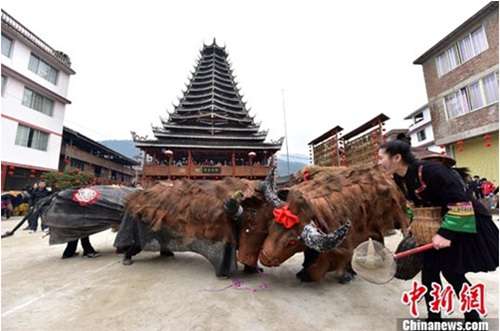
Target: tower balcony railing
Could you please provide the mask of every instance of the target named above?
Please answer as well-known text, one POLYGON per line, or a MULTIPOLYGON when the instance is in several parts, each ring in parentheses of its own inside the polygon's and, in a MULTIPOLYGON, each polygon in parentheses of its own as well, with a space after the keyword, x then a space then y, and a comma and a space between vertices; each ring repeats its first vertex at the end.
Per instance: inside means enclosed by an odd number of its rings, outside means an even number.
POLYGON ((239 177, 266 177, 272 167, 258 164, 252 166, 248 165, 241 166, 211 165, 185 165, 181 166, 171 165, 162 165, 146 164, 143 168, 143 176, 148 177, 153 177, 165 179, 169 178, 173 179, 178 178, 184 178, 188 177, 193 179, 206 178, 239 177))

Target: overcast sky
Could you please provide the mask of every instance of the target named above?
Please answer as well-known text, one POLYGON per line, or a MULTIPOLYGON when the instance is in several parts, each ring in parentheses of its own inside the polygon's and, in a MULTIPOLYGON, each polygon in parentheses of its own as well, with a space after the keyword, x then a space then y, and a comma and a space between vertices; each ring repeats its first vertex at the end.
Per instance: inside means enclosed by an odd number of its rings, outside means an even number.
POLYGON ((269 129, 268 141, 284 135, 282 96, 283 88, 288 122, 289 148, 291 153, 308 154, 307 143, 335 125, 341 125, 346 133, 382 112, 390 117, 389 128, 400 128, 407 124, 401 119, 427 102, 421 66, 411 64, 415 59, 485 5, 488 1, 256 1, 94 1, 3 0, 3 8, 56 49, 62 50, 70 56, 76 75, 71 77, 68 97, 73 103, 66 108, 65 124, 96 140, 111 139, 130 139, 130 130, 152 137, 151 124, 160 125, 159 116, 172 109, 186 83, 204 42, 209 44, 214 36, 221 45, 225 44, 243 95, 263 129, 269 129))

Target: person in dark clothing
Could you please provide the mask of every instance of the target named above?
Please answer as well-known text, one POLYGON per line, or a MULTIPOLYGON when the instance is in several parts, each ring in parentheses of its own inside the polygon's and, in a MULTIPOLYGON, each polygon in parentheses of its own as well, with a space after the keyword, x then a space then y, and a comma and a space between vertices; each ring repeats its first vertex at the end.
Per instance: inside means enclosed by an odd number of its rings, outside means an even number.
MULTIPOLYGON (((40 181, 38 184, 38 188, 36 188, 36 190, 34 185, 34 189, 31 193, 31 200, 30 205, 32 206, 36 204, 39 200, 51 194, 52 193, 48 191, 46 187, 46 183, 44 181, 40 181)), ((38 215, 33 214, 33 216, 28 219, 28 227, 24 229, 26 230, 30 230, 34 232, 38 231, 37 230, 38 224, 38 215)), ((44 230, 44 226, 42 224, 42 230, 44 230)))
POLYGON ((499 204, 499 199, 498 195, 499 191, 499 187, 498 185, 493 193, 495 197, 496 202, 495 207, 496 210, 497 208, 497 212, 498 214, 499 204))
POLYGON ((1 199, 1 215, 6 217, 7 221, 12 215, 13 211, 13 207, 12 200, 15 198, 10 194, 2 194, 1 199))
POLYGON ((34 184, 26 189, 27 191, 30 195, 31 196, 38 188, 38 183, 34 183, 34 184))
MULTIPOLYGON (((27 191, 29 195, 29 201, 28 201, 30 208, 34 206, 34 195, 35 193, 38 189, 38 183, 35 182, 32 186, 27 189, 27 191)), ((24 230, 24 231, 33 229, 32 228, 32 224, 33 222, 30 217, 28 220, 28 226, 22 229, 24 230)))
MULTIPOLYGON (((84 257, 93 258, 100 256, 99 252, 95 251, 90 242, 89 237, 85 237, 80 239, 81 245, 83 249, 83 255, 84 257)), ((63 259, 70 258, 77 255, 80 254, 76 252, 78 241, 79 240, 75 240, 67 243, 66 249, 64 251, 62 257, 63 259)))
POLYGON ((396 138, 398 140, 406 142, 407 144, 411 146, 411 136, 404 133, 399 133, 396 138))
POLYGON ((481 182, 480 177, 476 175, 476 176, 473 177, 473 180, 471 184, 471 187, 474 194, 474 197, 479 200, 480 199, 484 198, 481 188, 481 182))
MULTIPOLYGON (((380 164, 384 170, 393 175, 396 182, 408 199, 414 203, 416 207, 441 207, 443 219, 441 226, 432 239, 434 250, 423 253, 422 283, 430 290, 433 282, 441 284, 440 272, 452 286, 457 297, 464 283, 471 284, 465 277, 466 272, 483 272, 494 271, 498 266, 498 229, 493 222, 489 211, 480 203, 466 194, 466 189, 447 166, 434 162, 417 161, 410 151, 410 145, 400 141, 392 141, 382 145, 379 151, 380 164), (465 203, 459 206, 468 212, 459 215, 455 212, 459 203, 465 203)), ((432 299, 429 290, 425 296, 429 320, 437 320, 441 319, 441 314, 431 312, 429 304, 432 299)), ((479 320, 479 314, 473 310, 464 314, 466 320, 479 320)))

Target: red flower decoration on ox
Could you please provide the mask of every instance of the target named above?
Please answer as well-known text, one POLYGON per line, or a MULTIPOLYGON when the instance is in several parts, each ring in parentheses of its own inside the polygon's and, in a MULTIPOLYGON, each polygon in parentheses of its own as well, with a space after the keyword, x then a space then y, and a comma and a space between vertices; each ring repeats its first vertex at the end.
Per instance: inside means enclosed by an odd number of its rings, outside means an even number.
POLYGON ((274 209, 273 212, 275 222, 281 224, 287 229, 289 229, 299 223, 299 221, 298 217, 289 210, 287 204, 283 207, 274 209))
POLYGON ((305 170, 303 174, 303 178, 305 182, 306 181, 310 180, 310 174, 308 170, 305 170))
POLYGON ((99 198, 101 194, 100 193, 99 191, 89 188, 82 188, 77 190, 73 193, 72 200, 80 204, 80 206, 86 206, 94 204, 99 198))

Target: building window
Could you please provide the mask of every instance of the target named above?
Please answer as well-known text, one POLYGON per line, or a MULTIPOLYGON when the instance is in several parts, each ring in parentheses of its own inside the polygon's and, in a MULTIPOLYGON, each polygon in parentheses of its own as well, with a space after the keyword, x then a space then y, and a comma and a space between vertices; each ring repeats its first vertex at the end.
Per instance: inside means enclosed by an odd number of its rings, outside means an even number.
POLYGON ((473 57, 474 55, 474 51, 472 43, 471 36, 467 35, 465 38, 459 41, 459 45, 460 55, 463 62, 467 61, 473 57))
POLYGON ((70 165, 72 168, 79 169, 83 171, 84 170, 85 162, 82 161, 77 159, 71 158, 70 165))
POLYGON ((417 140, 420 142, 426 140, 426 138, 425 129, 423 130, 421 130, 417 132, 417 140))
POLYGON ((7 77, 3 75, 1 75, 1 81, 2 79, 1 84, 2 84, 1 87, 1 94, 3 97, 5 88, 7 81, 7 77))
POLYGON ((1 45, 2 50, 2 54, 7 57, 10 57, 11 55, 12 46, 13 42, 12 39, 9 38, 2 34, 1 45))
POLYGON ((28 67, 29 69, 30 70, 43 78, 54 84, 56 84, 58 72, 55 68, 45 62, 35 55, 31 53, 31 55, 28 67))
POLYGON ((498 73, 492 73, 479 80, 448 95, 444 98, 446 110, 449 118, 454 118, 476 110, 493 103, 498 102, 498 73))
POLYGON ((454 45, 437 57, 438 71, 439 76, 441 76, 457 67, 459 64, 459 59, 457 50, 455 45, 454 45))
POLYGON ((486 104, 490 104, 498 101, 499 98, 498 73, 492 73, 483 78, 483 83, 486 101, 486 104))
POLYGON ((463 115, 469 111, 468 107, 466 87, 461 89, 445 97, 445 103, 449 118, 454 118, 463 115))
POLYGON ((480 80, 469 85, 469 97, 471 109, 474 110, 480 108, 484 105, 482 95, 481 96, 480 80))
POLYGON ((47 150, 49 134, 23 125, 19 124, 17 130, 15 144, 21 146, 27 147, 43 151, 47 150))
POLYGON ((414 124, 421 122, 423 119, 424 121, 424 115, 423 113, 419 113, 415 115, 414 118, 414 124))
POLYGON ((487 38, 486 35, 485 30, 483 26, 482 26, 471 33, 472 44, 474 52, 474 56, 476 56, 481 53, 488 48, 487 38))
POLYGON ((40 94, 35 92, 30 89, 25 87, 22 104, 28 107, 43 113, 49 116, 53 116, 54 101, 40 94))
POLYGON ((439 78, 440 77, 462 64, 486 50, 488 47, 487 39, 484 27, 482 26, 467 35, 442 53, 436 57, 436 65, 439 78))

